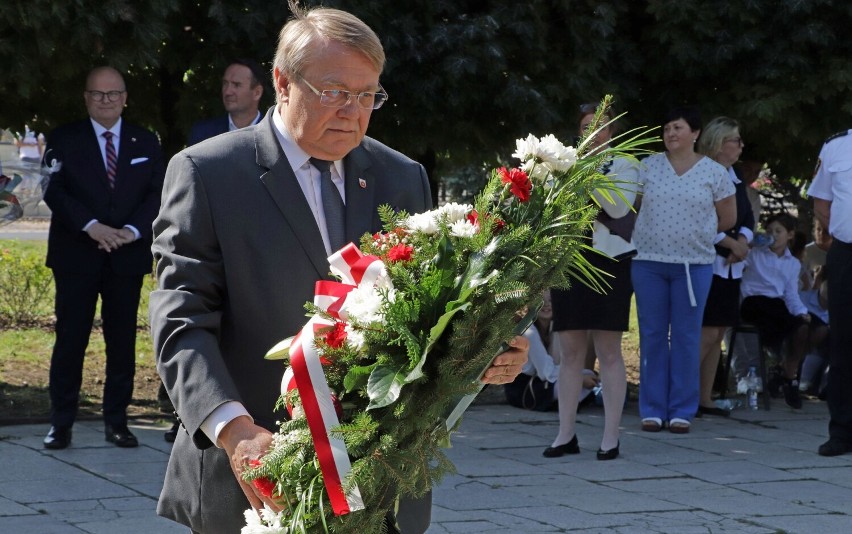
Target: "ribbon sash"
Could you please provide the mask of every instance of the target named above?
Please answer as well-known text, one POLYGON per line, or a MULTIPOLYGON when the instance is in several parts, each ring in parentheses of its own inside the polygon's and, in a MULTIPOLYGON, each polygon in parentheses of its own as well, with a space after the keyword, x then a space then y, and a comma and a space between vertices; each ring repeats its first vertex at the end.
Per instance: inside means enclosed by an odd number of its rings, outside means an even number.
MULTIPOLYGON (((363 509, 364 505, 357 485, 352 485, 349 492, 344 492, 343 483, 351 470, 351 464, 345 442, 341 439, 332 435, 332 429, 338 426, 339 422, 333 399, 323 371, 321 358, 314 341, 318 331, 334 326, 334 322, 315 314, 294 338, 290 348, 290 366, 285 372, 282 385, 283 393, 297 388, 316 450, 326 489, 335 515, 341 515, 363 509)), ((341 278, 342 282, 318 281, 315 286, 314 304, 340 321, 346 321, 348 317, 342 307, 349 292, 361 283, 373 283, 384 271, 384 264, 374 256, 365 256, 351 243, 329 257, 331 271, 341 278)))

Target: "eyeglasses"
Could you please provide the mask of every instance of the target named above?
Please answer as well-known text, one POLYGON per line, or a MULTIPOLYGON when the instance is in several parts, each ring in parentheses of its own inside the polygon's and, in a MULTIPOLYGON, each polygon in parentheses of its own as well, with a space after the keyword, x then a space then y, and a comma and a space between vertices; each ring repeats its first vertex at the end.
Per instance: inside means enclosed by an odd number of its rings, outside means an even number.
POLYGON ((733 138, 728 138, 723 141, 726 142, 732 142, 740 146, 745 146, 741 137, 735 137, 733 138))
POLYGON ((339 108, 349 105, 354 96, 360 108, 375 110, 380 108, 387 100, 389 96, 382 88, 382 92, 365 92, 355 93, 344 90, 333 89, 320 91, 313 86, 299 74, 297 75, 307 86, 312 92, 320 97, 320 104, 326 107, 339 108))
POLYGON ((126 92, 125 90, 119 91, 117 90, 105 92, 94 90, 85 91, 90 97, 93 101, 97 102, 101 102, 105 100, 108 102, 114 102, 118 100, 122 94, 126 92))

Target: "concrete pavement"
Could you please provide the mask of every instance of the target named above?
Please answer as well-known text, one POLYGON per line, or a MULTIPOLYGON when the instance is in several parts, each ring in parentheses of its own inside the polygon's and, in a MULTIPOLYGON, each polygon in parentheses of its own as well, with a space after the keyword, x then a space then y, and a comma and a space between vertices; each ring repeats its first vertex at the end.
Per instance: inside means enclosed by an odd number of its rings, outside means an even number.
MULTIPOLYGON (((820 401, 805 401, 804 410, 792 412, 778 399, 770 411, 735 410, 731 418, 704 417, 693 422, 692 431, 685 435, 641 433, 635 402, 631 402, 623 418, 620 459, 600 462, 594 457, 602 433, 603 411, 598 407, 584 408, 577 419, 581 454, 548 460, 540 455, 557 431, 557 414, 524 411, 501 404, 476 404, 468 411, 448 453, 458 470, 435 490, 431 533, 507 533, 585 532, 602 533, 831 533, 852 532, 852 455, 824 459, 814 452, 827 434, 827 407, 820 401)), ((152 533, 187 532, 184 528, 156 516, 154 511, 170 447, 162 438, 164 427, 142 422, 130 425, 141 441, 138 449, 119 449, 105 442, 100 421, 85 421, 75 424, 72 446, 64 451, 46 451, 41 446, 47 425, 0 426, 0 533, 152 533)))

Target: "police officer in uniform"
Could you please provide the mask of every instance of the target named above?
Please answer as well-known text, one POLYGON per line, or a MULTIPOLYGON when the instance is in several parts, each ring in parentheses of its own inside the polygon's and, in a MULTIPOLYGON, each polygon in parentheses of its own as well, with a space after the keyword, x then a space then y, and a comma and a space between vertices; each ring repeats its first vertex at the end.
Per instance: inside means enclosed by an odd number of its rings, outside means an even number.
POLYGON ((852 129, 830 137, 821 148, 813 182, 807 193, 814 198, 815 215, 834 238, 827 255, 829 315, 830 325, 830 370, 828 382, 827 399, 830 414, 829 440, 820 446, 818 451, 821 456, 835 456, 852 452, 852 366, 852 129))

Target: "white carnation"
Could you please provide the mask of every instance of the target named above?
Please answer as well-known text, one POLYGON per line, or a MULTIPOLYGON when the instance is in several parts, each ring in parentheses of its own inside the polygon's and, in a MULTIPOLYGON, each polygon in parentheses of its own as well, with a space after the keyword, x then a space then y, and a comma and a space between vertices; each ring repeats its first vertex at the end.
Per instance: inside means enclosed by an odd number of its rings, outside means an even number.
POLYGON ((346 313, 352 319, 361 324, 370 324, 376 322, 383 322, 384 317, 382 311, 383 300, 379 291, 371 284, 361 284, 349 292, 343 305, 340 310, 346 313))
POLYGON ((402 224, 406 229, 412 232, 420 232, 429 235, 433 235, 437 233, 439 228, 435 212, 435 210, 409 216, 402 224))
POLYGON ((562 143, 551 133, 541 139, 537 155, 545 165, 555 172, 562 172, 571 168, 576 162, 577 157, 576 150, 572 147, 567 147, 562 143))
POLYGON ((469 204, 447 203, 438 210, 441 217, 445 218, 447 224, 451 224, 458 221, 466 219, 468 213, 474 208, 469 204))
POLYGON ((475 235, 477 231, 477 227, 472 224, 466 220, 462 220, 454 223, 450 226, 450 233, 452 236, 464 238, 469 238, 475 235))
POLYGON ((353 327, 351 324, 347 323, 345 327, 345 331, 347 335, 346 341, 348 345, 359 351, 364 348, 365 343, 365 339, 363 333, 359 330, 353 327))
POLYGON ((530 133, 525 139, 516 139, 516 152, 511 155, 517 158, 524 162, 534 159, 538 153, 540 140, 530 133))
POLYGON ((287 534, 290 530, 282 525, 284 512, 274 512, 265 505, 263 510, 260 511, 260 515, 253 509, 247 509, 244 513, 246 524, 241 530, 241 534, 287 534))

